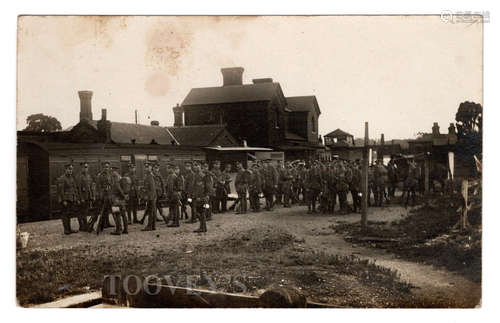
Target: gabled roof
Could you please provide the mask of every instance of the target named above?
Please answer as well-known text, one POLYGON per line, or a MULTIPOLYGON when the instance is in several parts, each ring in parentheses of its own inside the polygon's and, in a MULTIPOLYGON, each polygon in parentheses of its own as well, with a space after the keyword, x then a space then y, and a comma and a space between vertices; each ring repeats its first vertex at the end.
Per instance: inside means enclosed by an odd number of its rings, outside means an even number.
POLYGON ((229 133, 224 125, 195 125, 193 126, 167 127, 167 128, 177 140, 180 145, 194 146, 199 147, 207 147, 217 145, 235 146, 240 143, 229 133), (221 138, 223 136, 226 138, 221 138))
MULTIPOLYGON (((136 144, 151 144, 153 141, 158 144, 165 145, 170 145, 174 142, 176 142, 176 138, 173 137, 166 128, 158 126, 153 126, 130 123, 115 122, 111 122, 111 140, 116 143, 131 143, 134 138, 136 144)), ((88 123, 97 129, 97 120, 93 120, 88 123)))
POLYGON ((288 105, 288 109, 292 111, 293 112, 307 112, 312 111, 316 108, 318 115, 322 113, 321 112, 319 106, 319 105, 315 96, 295 96, 293 97, 286 97, 286 100, 288 105))
POLYGON ((341 137, 348 136, 353 137, 352 135, 338 128, 338 129, 335 130, 331 132, 324 136, 325 137, 341 137))
POLYGON ((267 83, 248 84, 240 85, 235 85, 218 87, 196 88, 192 88, 182 103, 183 106, 196 105, 241 102, 270 101, 275 96, 279 95, 280 87, 279 83, 274 82, 272 83, 267 83))

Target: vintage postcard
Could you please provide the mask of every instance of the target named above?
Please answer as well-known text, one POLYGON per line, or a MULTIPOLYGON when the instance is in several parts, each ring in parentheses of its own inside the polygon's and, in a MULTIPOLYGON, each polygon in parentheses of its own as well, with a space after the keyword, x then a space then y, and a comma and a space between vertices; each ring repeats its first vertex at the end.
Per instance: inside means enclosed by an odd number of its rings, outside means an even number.
POLYGON ((17 32, 17 166, 16 297, 20 307, 149 308, 473 308, 482 306, 482 181, 483 25, 489 21, 489 12, 442 12, 431 15, 263 16, 19 16, 17 32))

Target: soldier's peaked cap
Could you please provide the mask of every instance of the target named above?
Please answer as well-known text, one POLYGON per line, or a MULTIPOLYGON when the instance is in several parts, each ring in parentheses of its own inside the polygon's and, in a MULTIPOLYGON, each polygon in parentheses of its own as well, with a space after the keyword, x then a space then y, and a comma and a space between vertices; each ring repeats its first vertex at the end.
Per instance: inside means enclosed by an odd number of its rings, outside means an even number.
POLYGON ((63 166, 66 168, 69 168, 73 166, 73 164, 71 163, 67 163, 63 166))

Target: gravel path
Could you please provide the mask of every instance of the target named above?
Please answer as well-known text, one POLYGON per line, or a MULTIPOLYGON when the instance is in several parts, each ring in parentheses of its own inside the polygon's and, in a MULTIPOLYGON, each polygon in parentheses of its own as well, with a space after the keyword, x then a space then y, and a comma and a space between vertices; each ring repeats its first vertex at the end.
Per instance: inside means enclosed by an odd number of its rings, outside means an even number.
MULTIPOLYGON (((342 216, 308 215, 303 205, 291 208, 278 208, 273 212, 250 213, 245 215, 237 215, 230 213, 215 215, 213 221, 208 222, 208 234, 197 234, 192 232, 199 224, 182 224, 180 228, 167 228, 162 221, 157 224, 157 232, 141 232, 143 226, 135 225, 129 227, 129 235, 115 236, 110 235, 112 228, 99 235, 83 233, 66 236, 62 235, 62 226, 59 220, 20 224, 19 229, 30 233, 29 249, 49 250, 64 249, 76 246, 93 246, 105 243, 111 246, 124 247, 139 253, 147 254, 163 248, 174 248, 185 251, 192 250, 198 245, 206 241, 222 239, 242 228, 248 229, 266 224, 280 227, 305 241, 305 246, 330 254, 344 255, 353 255, 373 261, 380 265, 398 271, 402 279, 417 287, 412 291, 418 296, 431 301, 437 304, 454 304, 458 307, 474 307, 480 302, 481 292, 481 285, 470 281, 463 277, 432 266, 403 260, 394 255, 383 250, 358 246, 345 241, 342 236, 334 232, 331 227, 337 223, 359 221, 360 214, 353 214, 342 216)), ((397 206, 370 209, 368 217, 369 221, 393 221, 407 215, 408 210, 397 206)), ((72 227, 77 228, 77 220, 73 218, 72 227)))

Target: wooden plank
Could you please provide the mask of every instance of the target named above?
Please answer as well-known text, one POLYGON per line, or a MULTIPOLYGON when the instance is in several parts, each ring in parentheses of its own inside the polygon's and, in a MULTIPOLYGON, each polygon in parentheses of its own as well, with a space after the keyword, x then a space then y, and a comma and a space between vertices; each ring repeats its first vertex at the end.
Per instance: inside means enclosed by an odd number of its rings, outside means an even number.
POLYGON ((102 299, 101 291, 98 291, 90 293, 82 294, 69 297, 48 303, 40 304, 32 307, 37 308, 84 308, 92 306, 101 303, 102 299))

